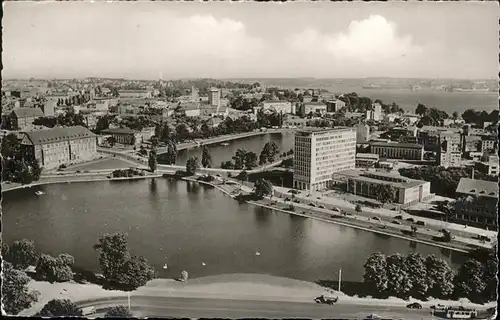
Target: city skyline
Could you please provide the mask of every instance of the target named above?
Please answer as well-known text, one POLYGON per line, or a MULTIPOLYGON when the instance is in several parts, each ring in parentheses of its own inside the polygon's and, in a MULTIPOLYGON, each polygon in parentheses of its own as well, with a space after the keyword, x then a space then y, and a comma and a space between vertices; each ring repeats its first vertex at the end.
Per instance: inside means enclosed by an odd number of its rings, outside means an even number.
POLYGON ((157 79, 161 73, 164 79, 185 78, 369 78, 423 78, 488 79, 498 77, 498 13, 487 3, 401 3, 394 4, 368 3, 288 3, 284 4, 236 3, 52 3, 15 2, 4 4, 4 26, 3 77, 8 78, 69 78, 102 77, 144 79, 157 79))

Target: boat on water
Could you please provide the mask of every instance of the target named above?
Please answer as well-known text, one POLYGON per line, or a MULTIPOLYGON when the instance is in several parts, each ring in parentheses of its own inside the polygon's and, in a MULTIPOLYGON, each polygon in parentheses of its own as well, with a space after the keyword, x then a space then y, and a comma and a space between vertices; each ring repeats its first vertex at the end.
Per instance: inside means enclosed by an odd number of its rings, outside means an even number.
POLYGON ((42 191, 36 191, 35 194, 38 196, 46 194, 42 191))
POLYGON ((165 263, 163 267, 163 269, 168 269, 168 267, 166 263, 165 263))
POLYGON ((220 144, 223 146, 227 146, 230 144, 226 142, 225 142, 220 144))

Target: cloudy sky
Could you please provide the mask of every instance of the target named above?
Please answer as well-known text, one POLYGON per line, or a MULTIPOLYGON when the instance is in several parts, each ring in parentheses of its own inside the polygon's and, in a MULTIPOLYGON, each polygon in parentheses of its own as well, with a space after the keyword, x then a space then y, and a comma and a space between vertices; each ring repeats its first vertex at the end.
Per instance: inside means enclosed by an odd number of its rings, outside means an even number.
POLYGON ((56 3, 13 2, 4 4, 3 31, 3 77, 75 77, 98 76, 157 79, 162 72, 164 79, 187 77, 239 78, 244 77, 308 77, 345 78, 368 77, 495 78, 498 73, 498 7, 496 3, 353 3, 161 3, 157 2, 121 3, 94 2, 56 3))

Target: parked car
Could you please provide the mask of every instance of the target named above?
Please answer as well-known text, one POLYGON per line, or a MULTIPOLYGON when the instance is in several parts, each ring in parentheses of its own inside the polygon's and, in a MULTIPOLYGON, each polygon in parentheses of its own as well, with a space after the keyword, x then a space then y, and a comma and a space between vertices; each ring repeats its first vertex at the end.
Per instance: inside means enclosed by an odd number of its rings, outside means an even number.
POLYGON ((290 197, 289 199, 288 197, 283 200, 285 201, 290 201, 290 197))
POLYGON ((393 218, 395 219, 402 220, 403 219, 402 215, 398 215, 393 218))
POLYGON ((415 220, 412 218, 407 218, 406 221, 410 222, 414 222, 415 220))
POLYGON ((318 303, 327 304, 332 305, 338 301, 338 297, 328 297, 324 295, 320 295, 322 296, 315 298, 315 302, 318 303))
POLYGON ((434 310, 442 310, 446 309, 446 306, 441 304, 436 304, 438 305, 432 305, 430 308, 434 310))
POLYGON ((425 222, 419 220, 415 222, 417 223, 416 224, 418 225, 425 226, 425 222))
POLYGON ((401 225, 401 223, 399 221, 395 220, 393 220, 392 223, 394 224, 401 225))
POLYGON ((333 211, 340 212, 340 210, 338 208, 334 207, 332 207, 331 210, 333 211))
POLYGON ((309 203, 310 206, 315 207, 315 204, 313 203, 309 203))
POLYGON ((324 209, 325 207, 323 205, 319 205, 318 208, 320 208, 324 209))
POLYGON ((298 203, 299 203, 301 202, 297 199, 296 199, 294 200, 293 201, 293 202, 298 203))
POLYGON ((407 308, 412 309, 422 309, 422 305, 416 302, 412 303, 411 303, 406 306, 407 308))
POLYGON ((373 220, 380 221, 380 218, 378 217, 372 217, 373 220))
POLYGON ((321 197, 317 197, 318 200, 321 200, 321 197))
POLYGON ((381 317, 375 314, 369 314, 371 315, 367 316, 367 319, 381 319, 381 317))

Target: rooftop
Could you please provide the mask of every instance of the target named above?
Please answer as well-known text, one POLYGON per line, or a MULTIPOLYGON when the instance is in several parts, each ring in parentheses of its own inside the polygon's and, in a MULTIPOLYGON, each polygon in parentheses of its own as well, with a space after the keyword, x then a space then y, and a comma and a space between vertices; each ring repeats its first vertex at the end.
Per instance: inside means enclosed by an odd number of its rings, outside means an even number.
POLYGON ((14 109, 13 112, 18 118, 31 117, 43 117, 44 115, 43 111, 39 108, 16 108, 18 109, 14 109))
POLYGON ((112 134, 131 134, 138 133, 139 131, 128 128, 111 128, 109 129, 104 130, 100 131, 103 133, 112 134))
POLYGON ((37 145, 41 144, 59 142, 77 139, 93 137, 95 136, 91 131, 86 128, 82 126, 74 126, 68 127, 55 128, 44 130, 25 132, 25 134, 33 145, 37 145))
POLYGON ((423 147, 424 146, 420 144, 404 143, 397 143, 385 142, 375 141, 371 141, 368 143, 372 146, 388 147, 405 148, 422 149, 423 147))
POLYGON ((354 133, 355 129, 354 128, 346 127, 326 128, 313 127, 309 127, 304 129, 299 130, 296 134, 303 134, 307 135, 314 134, 318 134, 330 132, 334 132, 353 131, 354 133))
POLYGON ((467 178, 461 178, 457 187, 456 193, 481 196, 493 198, 498 198, 498 194, 499 190, 498 182, 487 181, 483 180, 478 180, 467 178))
POLYGON ((343 171, 336 174, 350 178, 354 179, 354 180, 377 184, 388 184, 396 188, 409 188, 421 185, 430 182, 424 181, 411 179, 394 173, 382 172, 369 172, 357 170, 349 170, 347 171, 343 171))

